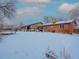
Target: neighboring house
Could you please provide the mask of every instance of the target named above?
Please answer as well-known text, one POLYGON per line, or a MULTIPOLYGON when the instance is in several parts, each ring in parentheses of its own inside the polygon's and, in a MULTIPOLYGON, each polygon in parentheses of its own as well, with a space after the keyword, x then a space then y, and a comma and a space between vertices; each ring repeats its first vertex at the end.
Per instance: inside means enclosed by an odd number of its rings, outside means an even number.
POLYGON ((74 29, 74 25, 72 24, 74 24, 74 20, 70 20, 66 21, 59 21, 55 23, 56 22, 52 23, 43 24, 42 28, 43 26, 43 31, 46 32, 61 32, 68 33, 72 33, 74 29))
POLYGON ((24 31, 24 33, 27 29, 26 30, 27 26, 25 25, 21 26, 19 26, 19 31, 24 31))
POLYGON ((13 30, 17 29, 17 26, 15 25, 9 25, 6 24, 4 25, 5 24, 1 25, 0 23, 0 30, 5 31, 13 30))
POLYGON ((38 22, 36 23, 35 23, 27 25, 21 26, 20 29, 22 31, 38 31, 40 26, 42 26, 43 23, 42 22, 38 22))
POLYGON ((16 35, 16 32, 18 29, 16 25, 10 25, 4 24, 0 24, 0 35, 5 35, 14 34, 15 33, 16 35))
POLYGON ((3 25, 4 24, 0 24, 0 33, 2 31, 3 25))
POLYGON ((44 25, 43 24, 42 22, 36 22, 38 23, 34 23, 29 25, 30 27, 30 31, 38 31, 40 26, 44 25))

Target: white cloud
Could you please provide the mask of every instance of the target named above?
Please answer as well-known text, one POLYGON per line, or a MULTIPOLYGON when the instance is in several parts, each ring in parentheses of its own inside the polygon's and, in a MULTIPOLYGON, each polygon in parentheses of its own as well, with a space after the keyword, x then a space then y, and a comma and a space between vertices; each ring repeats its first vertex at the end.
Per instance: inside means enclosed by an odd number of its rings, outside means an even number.
POLYGON ((74 8, 78 6, 79 4, 79 3, 71 4, 67 3, 63 3, 62 6, 61 4, 58 10, 63 13, 67 13, 73 9, 74 8))
POLYGON ((50 0, 18 0, 18 1, 26 3, 50 3, 52 1, 50 0))
POLYGON ((45 8, 49 2, 50 4, 52 0, 18 0, 18 2, 26 4, 29 4, 25 7, 17 10, 17 18, 21 18, 20 19, 24 17, 34 17, 40 15, 40 12, 41 14, 44 9, 45 11, 44 7, 45 8))
POLYGON ((18 9, 17 12, 17 18, 21 18, 20 19, 24 17, 32 17, 40 15, 40 14, 42 11, 42 9, 37 7, 29 7, 27 8, 18 9))
POLYGON ((62 4, 59 8, 59 11, 62 12, 68 12, 74 8, 74 5, 66 3, 62 4))

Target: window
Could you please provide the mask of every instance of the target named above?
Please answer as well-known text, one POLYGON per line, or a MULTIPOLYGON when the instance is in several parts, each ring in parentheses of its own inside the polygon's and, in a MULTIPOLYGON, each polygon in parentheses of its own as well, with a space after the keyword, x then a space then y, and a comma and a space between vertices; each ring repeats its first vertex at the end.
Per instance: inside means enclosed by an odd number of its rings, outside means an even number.
POLYGON ((60 24, 60 28, 64 28, 64 24, 60 24))

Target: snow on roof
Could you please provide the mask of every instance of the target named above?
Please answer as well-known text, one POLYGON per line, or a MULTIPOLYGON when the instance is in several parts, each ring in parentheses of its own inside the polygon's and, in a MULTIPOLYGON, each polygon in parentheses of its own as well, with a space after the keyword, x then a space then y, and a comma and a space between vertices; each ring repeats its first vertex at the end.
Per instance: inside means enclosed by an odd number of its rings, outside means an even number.
MULTIPOLYGON (((70 23, 74 21, 75 20, 66 20, 68 21, 65 20, 63 21, 59 21, 54 24, 58 24, 67 23, 70 23)), ((53 23, 46 23, 48 24, 43 24, 43 26, 46 25, 53 25, 53 23)))

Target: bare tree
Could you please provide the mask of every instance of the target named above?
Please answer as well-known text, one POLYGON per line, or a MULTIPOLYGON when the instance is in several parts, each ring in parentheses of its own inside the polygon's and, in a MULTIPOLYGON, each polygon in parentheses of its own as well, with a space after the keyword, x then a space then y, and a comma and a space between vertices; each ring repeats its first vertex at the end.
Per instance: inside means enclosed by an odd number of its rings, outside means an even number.
POLYGON ((71 56, 69 52, 64 48, 63 47, 63 51, 62 49, 60 56, 61 54, 61 59, 71 59, 71 56))
POLYGON ((69 12, 68 17, 69 19, 73 19, 74 20, 76 25, 79 26, 79 6, 78 6, 74 8, 69 12))
POLYGON ((69 12, 69 17, 70 19, 79 20, 79 6, 78 6, 74 8, 69 12))
POLYGON ((46 58, 51 59, 57 59, 57 55, 56 55, 55 51, 47 51, 45 54, 46 58))
POLYGON ((52 16, 45 16, 44 19, 44 23, 50 23, 52 19, 52 16))
POLYGON ((16 11, 15 8, 16 10, 15 5, 15 1, 11 0, 8 1, 6 0, 4 2, 0 2, 0 32, 2 29, 2 25, 4 25, 4 20, 2 19, 7 18, 10 20, 14 17, 16 11))
POLYGON ((0 13, 1 14, 2 14, 2 17, 13 18, 15 11, 15 6, 14 2, 10 1, 8 2, 7 2, 4 4, 0 5, 0 10, 2 13, 0 13))
POLYGON ((49 23, 48 17, 46 15, 44 18, 44 23, 49 23))

